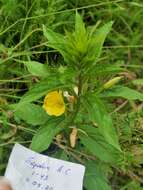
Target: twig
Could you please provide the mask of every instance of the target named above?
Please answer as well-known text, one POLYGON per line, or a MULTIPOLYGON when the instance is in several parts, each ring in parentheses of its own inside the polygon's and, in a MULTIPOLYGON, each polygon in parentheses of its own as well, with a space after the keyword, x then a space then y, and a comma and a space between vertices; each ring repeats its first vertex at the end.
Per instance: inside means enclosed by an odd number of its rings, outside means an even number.
POLYGON ((117 112, 123 108, 128 102, 128 100, 127 100, 124 102, 119 106, 112 112, 109 114, 113 115, 112 114, 117 112))

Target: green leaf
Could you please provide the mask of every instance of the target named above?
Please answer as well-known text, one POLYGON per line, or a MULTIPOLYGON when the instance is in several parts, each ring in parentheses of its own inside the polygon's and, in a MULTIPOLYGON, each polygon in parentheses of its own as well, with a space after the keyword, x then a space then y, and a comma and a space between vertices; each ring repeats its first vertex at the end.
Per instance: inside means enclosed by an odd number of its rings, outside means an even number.
POLYGON ((86 164, 86 171, 85 175, 84 186, 85 186, 87 190, 111 190, 111 188, 108 184, 108 181, 106 173, 107 168, 103 163, 95 161, 94 162, 92 161, 88 161, 86 164))
POLYGON ((24 61, 24 63, 26 66, 29 72, 33 75, 38 76, 44 78, 42 77, 47 77, 49 73, 48 66, 44 64, 34 61, 24 61))
POLYGON ((48 41, 47 46, 50 47, 54 48, 55 50, 59 51, 64 58, 64 59, 68 64, 70 59, 71 61, 71 56, 68 51, 67 49, 69 49, 67 42, 64 37, 64 36, 51 30, 52 29, 46 28, 44 25, 43 27, 43 31, 44 35, 47 39, 48 41))
POLYGON ((138 86, 139 85, 143 86, 143 79, 136 79, 132 81, 133 84, 138 86))
POLYGON ((86 135, 82 135, 81 133, 80 138, 80 139, 82 143, 87 149, 89 151, 99 159, 102 161, 106 162, 104 163, 109 163, 113 165, 117 165, 121 163, 122 159, 122 156, 121 158, 120 154, 122 155, 121 151, 119 151, 116 149, 111 145, 102 137, 103 138, 94 135, 94 138, 86 135))
POLYGON ((90 71, 90 73, 88 74, 93 75, 94 78, 98 76, 108 76, 112 74, 117 74, 117 73, 125 71, 125 69, 120 67, 122 66, 120 65, 108 65, 107 63, 105 64, 98 64, 94 65, 90 71))
POLYGON ((63 35, 55 32, 48 28, 45 28, 47 27, 43 25, 43 32, 45 37, 47 38, 49 45, 51 45, 51 47, 52 47, 59 50, 62 49, 62 45, 66 44, 65 43, 65 40, 63 35))
POLYGON ((46 28, 43 24, 43 33, 46 38, 47 38, 48 42, 47 44, 48 46, 53 48, 57 50, 64 56, 65 49, 64 46, 65 48, 65 43, 66 43, 63 35, 55 32, 48 28, 46 28))
POLYGON ((102 94, 103 97, 109 97, 118 98, 118 97, 130 100, 138 100, 143 101, 143 94, 135 90, 131 89, 127 87, 119 86, 117 86, 113 88, 112 89, 107 91, 102 94))
POLYGON ((63 131, 63 126, 64 126, 61 118, 56 118, 58 119, 52 119, 48 121, 50 122, 47 122, 46 126, 42 126, 37 132, 35 136, 33 137, 32 142, 30 146, 31 149, 37 152, 41 152, 47 149, 48 149, 49 145, 53 142, 52 141, 56 134, 58 134, 62 129, 63 131))
POLYGON ((106 38, 106 37, 110 31, 112 27, 113 23, 112 21, 108 23, 96 30, 96 31, 92 36, 89 41, 89 48, 88 53, 91 57, 92 56, 94 55, 95 59, 95 63, 100 56, 103 45, 106 38))
POLYGON ((17 108, 23 104, 34 101, 40 98, 45 95, 50 91, 53 90, 57 90, 64 87, 66 85, 61 84, 60 81, 55 80, 57 79, 52 80, 54 79, 50 79, 48 80, 44 80, 34 85, 34 87, 32 88, 25 94, 24 95, 21 99, 18 105, 17 104, 17 108))
POLYGON ((76 12, 75 25, 75 42, 76 50, 82 53, 86 52, 87 48, 87 35, 84 22, 83 23, 82 17, 77 13, 79 12, 76 12))
POLYGON ((83 22, 82 18, 78 12, 76 12, 75 23, 75 34, 77 38, 77 40, 80 38, 85 36, 86 35, 86 31, 84 22, 83 22))
POLYGON ((126 182, 128 183, 119 190, 143 190, 143 188, 142 188, 140 183, 136 181, 128 181, 130 182, 126 182))
POLYGON ((30 103, 26 103, 28 104, 25 104, 20 107, 15 111, 14 115, 20 119, 25 121, 27 123, 33 125, 41 125, 45 123, 48 119, 49 118, 47 114, 42 107, 42 106, 37 105, 30 103))
POLYGON ((84 106, 88 113, 89 120, 95 123, 97 123, 100 132, 104 137, 107 142, 119 150, 120 150, 120 147, 118 141, 118 137, 115 129, 113 125, 112 120, 110 116, 107 112, 105 106, 101 100, 95 95, 90 93, 85 95, 82 101, 83 106, 84 106))

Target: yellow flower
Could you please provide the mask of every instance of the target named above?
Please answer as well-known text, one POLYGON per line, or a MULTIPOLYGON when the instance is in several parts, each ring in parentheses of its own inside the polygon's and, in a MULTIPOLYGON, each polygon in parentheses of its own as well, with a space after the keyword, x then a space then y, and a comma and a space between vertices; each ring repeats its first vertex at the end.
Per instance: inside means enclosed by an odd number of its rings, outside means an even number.
POLYGON ((51 91, 53 92, 48 93, 45 98, 44 101, 43 107, 47 113, 48 115, 53 116, 51 115, 58 116, 62 115, 65 111, 65 105, 61 92, 55 91, 51 91))

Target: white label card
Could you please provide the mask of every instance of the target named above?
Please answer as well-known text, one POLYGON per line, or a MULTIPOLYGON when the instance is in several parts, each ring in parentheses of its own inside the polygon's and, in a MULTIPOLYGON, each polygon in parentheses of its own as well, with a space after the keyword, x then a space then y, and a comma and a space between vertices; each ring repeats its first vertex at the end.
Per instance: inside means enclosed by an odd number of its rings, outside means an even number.
POLYGON ((53 158, 37 153, 19 144, 16 144, 13 149, 11 155, 9 159, 9 162, 6 170, 5 175, 10 181, 12 185, 14 190, 74 190, 82 190, 84 173, 86 168, 82 165, 53 158))

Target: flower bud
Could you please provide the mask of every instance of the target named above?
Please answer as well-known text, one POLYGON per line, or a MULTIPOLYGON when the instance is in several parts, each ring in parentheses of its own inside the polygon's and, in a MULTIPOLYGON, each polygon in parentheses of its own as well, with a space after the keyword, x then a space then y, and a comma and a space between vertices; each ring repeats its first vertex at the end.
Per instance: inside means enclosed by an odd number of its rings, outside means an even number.
POLYGON ((104 89, 109 89, 110 88, 121 80, 123 77, 114 77, 114 78, 105 83, 103 86, 104 89))

